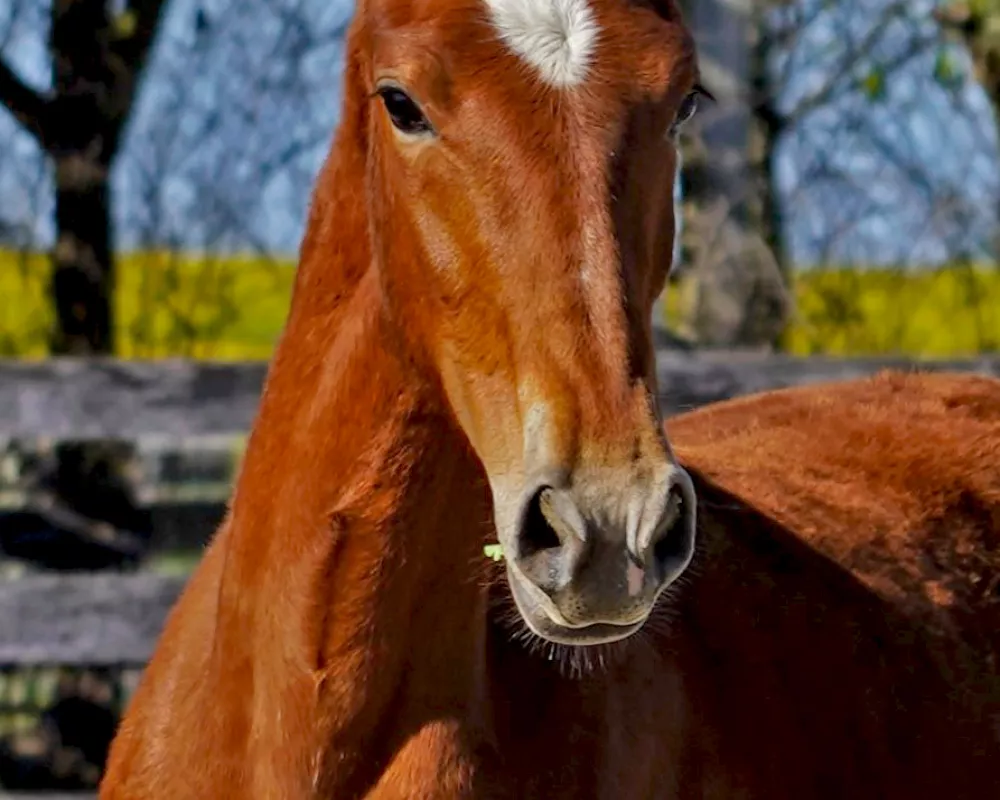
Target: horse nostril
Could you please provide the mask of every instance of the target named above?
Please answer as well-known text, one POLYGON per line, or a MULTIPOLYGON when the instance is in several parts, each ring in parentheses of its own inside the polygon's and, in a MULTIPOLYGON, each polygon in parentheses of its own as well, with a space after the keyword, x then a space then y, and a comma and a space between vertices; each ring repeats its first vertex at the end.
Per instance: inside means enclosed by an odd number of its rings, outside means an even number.
POLYGON ((670 581, 676 578, 687 566, 693 554, 695 534, 695 499, 690 480, 681 479, 672 486, 665 509, 660 521, 643 551, 643 560, 647 562, 652 561, 658 571, 660 580, 670 581))
POLYGON ((586 529, 582 516, 568 493, 545 485, 534 492, 526 505, 517 534, 515 559, 522 573, 539 588, 546 592, 552 592, 568 583, 579 567, 585 549, 586 529))
POLYGON ((556 549, 578 541, 586 541, 586 531, 584 522, 576 506, 565 492, 561 492, 548 486, 542 486, 532 496, 525 511, 519 537, 519 556, 528 557, 542 550, 556 549))
POLYGON ((652 542, 653 546, 653 554, 656 561, 661 564, 669 560, 681 557, 686 546, 684 531, 684 498, 679 489, 675 488, 671 490, 664 518, 654 534, 652 542))
POLYGON ((552 491, 550 487, 543 486, 535 492, 531 498, 525 511, 518 537, 518 557, 527 558, 541 551, 560 547, 561 539, 547 518, 544 508, 549 506, 549 501, 542 499, 548 497, 552 491))

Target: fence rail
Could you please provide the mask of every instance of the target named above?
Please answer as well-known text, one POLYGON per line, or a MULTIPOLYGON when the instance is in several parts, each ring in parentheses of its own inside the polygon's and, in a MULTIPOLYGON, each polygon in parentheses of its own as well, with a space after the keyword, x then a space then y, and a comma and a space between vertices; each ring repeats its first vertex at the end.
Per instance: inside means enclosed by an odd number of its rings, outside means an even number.
POLYGON ((0 583, 0 664, 27 666, 64 665, 68 666, 141 665, 148 660, 167 614, 185 583, 184 578, 143 573, 129 575, 103 574, 33 575, 0 583))
MULTIPOLYGON (((108 359, 55 359, 37 362, 0 360, 0 436, 94 439, 99 438, 134 439, 152 435, 180 438, 245 433, 252 425, 266 371, 264 362, 226 363, 182 361, 131 362, 108 359)), ((712 402, 762 390, 862 376, 887 368, 974 372, 1000 377, 1000 356, 965 360, 919 361, 903 358, 839 359, 811 357, 806 358, 728 351, 686 353, 666 350, 657 354, 657 368, 664 412, 669 414, 712 402)))

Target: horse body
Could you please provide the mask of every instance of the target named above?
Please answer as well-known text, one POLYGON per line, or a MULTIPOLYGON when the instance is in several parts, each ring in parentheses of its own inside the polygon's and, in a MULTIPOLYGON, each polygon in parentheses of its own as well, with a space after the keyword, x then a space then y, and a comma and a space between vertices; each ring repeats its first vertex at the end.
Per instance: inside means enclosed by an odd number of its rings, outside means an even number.
MULTIPOLYGON (((253 547, 236 545, 250 458, 230 517, 173 614, 116 743, 102 794, 104 798, 261 797, 874 798, 984 797, 995 791, 1000 688, 995 670, 997 602, 979 583, 996 581, 1000 481, 994 468, 1000 436, 1000 385, 980 378, 886 377, 852 384, 762 395, 675 418, 667 424, 682 459, 698 476, 702 544, 692 578, 631 640, 591 653, 534 651, 512 635, 512 612, 501 572, 477 552, 489 537, 489 497, 480 470, 458 437, 428 414, 423 435, 408 411, 405 426, 368 429, 387 461, 358 459, 380 487, 346 497, 310 478, 316 465, 276 441, 260 478, 275 487, 271 502, 301 518, 282 521, 280 541, 264 533, 253 547), (924 555, 937 541, 960 541, 964 535, 983 537, 975 570, 939 563, 935 577, 915 581, 924 555), (352 534, 309 522, 311 504, 337 506, 352 534), (418 554, 421 547, 448 547, 453 556, 427 571, 418 554), (395 459, 403 446, 430 459, 411 470, 395 459), (429 519, 423 499, 446 497, 429 519), (950 596, 934 588, 935 579, 950 582, 950 596), (573 676, 574 657, 590 661, 573 676)), ((254 504, 262 533, 272 511, 254 504)))
POLYGON ((945 564, 948 588, 916 580, 919 548, 954 531, 996 546, 1000 391, 995 383, 903 378, 757 398, 670 421, 667 427, 698 488, 698 551, 689 569, 696 517, 689 482, 658 421, 649 317, 672 252, 674 153, 662 131, 681 122, 696 76, 688 41, 672 3, 492 1, 493 41, 480 4, 365 0, 349 37, 342 120, 334 148, 318 180, 288 321, 274 358, 229 513, 170 617, 112 748, 101 800, 208 798, 808 798, 979 798, 997 793, 995 642, 988 628, 995 593, 961 588, 996 577, 993 550, 974 569, 945 564), (505 564, 484 559, 482 547, 500 537, 505 564), (557 37, 540 50, 531 34, 538 25, 557 37), (933 491, 928 472, 938 463, 947 481, 933 491), (916 453, 908 443, 916 430, 932 449, 916 453), (528 66, 552 85, 545 89, 524 75, 528 66), (909 485, 904 475, 920 462, 923 478, 909 485), (877 410, 859 421, 858 398, 877 410))

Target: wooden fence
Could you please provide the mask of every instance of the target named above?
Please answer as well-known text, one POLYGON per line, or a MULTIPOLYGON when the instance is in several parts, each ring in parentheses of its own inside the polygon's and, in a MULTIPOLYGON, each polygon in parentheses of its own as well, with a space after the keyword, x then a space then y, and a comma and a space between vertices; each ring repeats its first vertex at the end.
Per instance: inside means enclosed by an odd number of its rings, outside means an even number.
MULTIPOLYGON (((153 435, 181 438, 247 432, 255 414, 266 367, 259 363, 212 363, 181 361, 136 362, 58 359, 40 362, 0 361, 0 436, 41 436, 57 438, 131 438, 153 435)), ((656 358, 664 411, 669 414, 711 402, 763 390, 868 375, 885 368, 958 371, 1000 375, 1000 357, 965 360, 915 362, 904 358, 843 359, 791 357, 728 351, 684 353, 663 350, 656 358)))
MULTIPOLYGON (((82 439, 163 437, 184 438, 246 433, 252 423, 266 371, 265 364, 227 364, 172 361, 138 363, 109 360, 54 360, 34 363, 0 360, 0 438, 82 439)), ((143 573, 128 575, 103 574, 35 575, 0 583, 0 668, 66 665, 84 666, 141 667, 150 655, 167 613, 184 585, 184 579, 143 573)), ((916 362, 904 359, 805 359, 739 352, 660 353, 656 360, 665 416, 712 402, 769 389, 866 376, 886 368, 972 372, 1000 377, 1000 357, 958 361, 916 362)))

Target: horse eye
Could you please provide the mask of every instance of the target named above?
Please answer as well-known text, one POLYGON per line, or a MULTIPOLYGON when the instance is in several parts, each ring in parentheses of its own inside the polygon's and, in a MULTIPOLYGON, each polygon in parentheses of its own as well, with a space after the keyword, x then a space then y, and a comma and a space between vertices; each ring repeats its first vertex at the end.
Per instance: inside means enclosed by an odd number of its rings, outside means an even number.
POLYGON ((693 91, 686 96, 681 104, 671 128, 671 132, 676 132, 681 126, 692 118, 698 110, 698 101, 699 91, 693 91))
POLYGON ((380 96, 393 125, 401 133, 412 136, 433 133, 433 129, 430 123, 415 102, 400 88, 393 86, 388 86, 377 90, 380 96))

